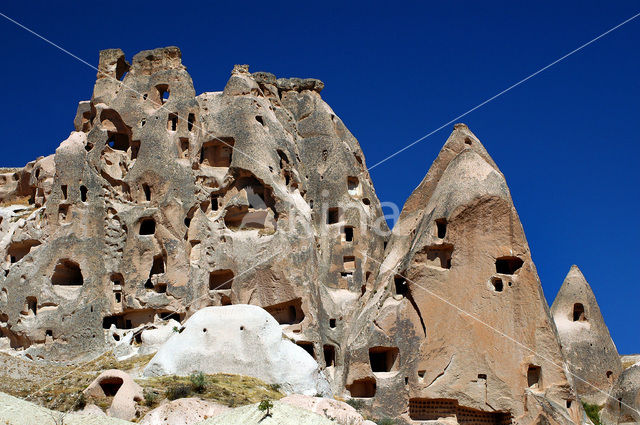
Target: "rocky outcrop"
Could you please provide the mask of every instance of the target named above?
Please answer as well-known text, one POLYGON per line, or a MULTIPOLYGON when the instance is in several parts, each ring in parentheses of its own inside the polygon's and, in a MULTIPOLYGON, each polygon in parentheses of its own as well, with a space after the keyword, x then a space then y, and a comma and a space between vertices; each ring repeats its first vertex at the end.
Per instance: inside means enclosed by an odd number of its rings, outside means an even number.
POLYGON ((458 124, 424 179, 408 200, 395 227, 382 264, 360 313, 352 319, 345 387, 352 397, 358 397, 387 416, 417 421, 456 417, 460 423, 474 423, 475 419, 493 423, 569 423, 582 421, 583 412, 563 368, 564 361, 525 237, 504 178, 480 142, 465 125, 458 124))
POLYGON ((203 421, 197 425, 234 425, 238 424, 251 425, 296 425, 300 424, 311 425, 334 425, 337 423, 319 415, 306 410, 294 407, 279 401, 274 401, 269 415, 264 411, 259 410, 257 404, 236 408, 210 419, 203 421))
POLYGON ((604 408, 600 414, 603 424, 608 425, 636 424, 640 423, 640 362, 622 372, 616 382, 610 394, 612 396, 607 399, 604 408))
POLYGON ((42 158, 21 170, 10 170, 0 184, 1 205, 23 203, 0 209, 0 259, 0 346, 33 360, 75 362, 113 349, 120 358, 154 350, 169 336, 147 373, 184 373, 242 366, 244 356, 273 383, 297 377, 259 367, 258 359, 269 362, 270 349, 301 358, 297 385, 311 391, 308 374, 317 367, 328 380, 329 390, 336 396, 359 398, 369 412, 407 422, 430 420, 529 424, 582 422, 585 416, 565 372, 563 357, 521 225, 504 177, 477 138, 463 124, 458 124, 426 176, 408 200, 391 239, 358 142, 319 95, 325 85, 317 79, 278 78, 266 72, 250 73, 247 65, 235 66, 223 91, 196 94, 178 48, 171 47, 139 52, 129 64, 120 49, 103 50, 91 101, 79 102, 73 131, 51 157, 42 158), (224 343, 203 348, 203 359, 217 354, 216 362, 188 363, 193 350, 170 342, 184 340, 200 344, 213 335, 224 343), (233 313, 210 320, 211 307, 242 304, 259 306, 272 316, 233 313), (226 349, 225 341, 242 351, 226 349))
POLYGON ((82 392, 91 399, 106 399, 113 397, 111 404, 106 413, 112 417, 127 420, 131 420, 137 417, 137 403, 142 401, 143 397, 143 392, 141 387, 126 373, 119 370, 112 369, 103 372, 82 392))
POLYGON ((361 414, 354 408, 345 402, 328 398, 314 397, 297 394, 292 394, 280 399, 280 402, 286 404, 313 412, 332 420, 339 424, 358 425, 376 425, 371 421, 365 420, 361 414))
POLYGON ((551 312, 559 333, 562 348, 570 370, 574 376, 575 387, 581 399, 592 404, 602 405, 608 400, 610 390, 620 375, 622 368, 618 352, 602 316, 593 291, 578 267, 573 265, 568 273, 557 295, 551 308, 551 312))
POLYGON ((188 375, 195 372, 202 372, 207 374, 228 373, 255 377, 271 384, 279 384, 284 391, 311 395, 328 392, 328 384, 318 365, 309 353, 289 340, 284 338, 278 322, 268 313, 260 307, 248 305, 234 305, 232 306, 208 307, 197 312, 163 345, 144 370, 144 376, 179 375, 188 375))
POLYGON ((163 404, 147 413, 139 422, 140 425, 191 425, 219 415, 230 409, 228 407, 209 401, 193 398, 182 398, 163 404))

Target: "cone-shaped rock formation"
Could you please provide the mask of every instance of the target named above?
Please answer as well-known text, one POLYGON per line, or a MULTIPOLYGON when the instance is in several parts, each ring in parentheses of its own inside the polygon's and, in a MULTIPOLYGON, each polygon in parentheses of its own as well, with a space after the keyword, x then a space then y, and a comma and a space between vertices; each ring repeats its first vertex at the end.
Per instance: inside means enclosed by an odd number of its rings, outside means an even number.
POLYGON ((574 380, 576 389, 581 399, 590 403, 601 405, 608 399, 608 395, 613 385, 617 380, 622 368, 618 353, 601 313, 594 294, 589 284, 578 267, 573 265, 567 275, 551 307, 551 312, 557 327, 563 351, 570 369, 575 376, 574 380))

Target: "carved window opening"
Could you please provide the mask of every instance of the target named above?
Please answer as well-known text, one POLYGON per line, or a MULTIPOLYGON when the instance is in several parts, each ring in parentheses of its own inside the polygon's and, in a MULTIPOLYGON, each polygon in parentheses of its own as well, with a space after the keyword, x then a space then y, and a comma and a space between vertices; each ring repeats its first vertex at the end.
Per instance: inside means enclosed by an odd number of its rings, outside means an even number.
POLYGON ((527 383, 528 387, 535 389, 542 389, 542 375, 541 366, 529 365, 527 372, 527 383))
POLYGON ((81 187, 80 185, 80 193, 82 203, 87 201, 87 194, 88 190, 86 186, 82 185, 81 187))
POLYGON ((188 116, 188 130, 190 133, 193 129, 195 121, 195 114, 193 113, 189 113, 188 116))
POLYGON ((334 328, 336 328, 336 320, 337 319, 333 318, 329 320, 329 327, 333 329, 334 328))
POLYGON ((335 365, 335 359, 336 361, 335 352, 335 347, 332 345, 327 344, 323 346, 323 348, 324 358, 326 367, 336 366, 335 365))
POLYGON ((585 309, 583 304, 579 303, 575 303, 573 307, 573 313, 572 317, 574 322, 577 321, 586 321, 585 309))
POLYGON ((175 132, 177 130, 178 122, 178 115, 171 112, 168 116, 167 126, 167 130, 175 132))
POLYGON ((83 285, 83 278, 79 264, 68 259, 60 259, 56 265, 50 282, 54 285, 73 286, 79 286, 83 285))
POLYGON ((140 227, 139 232, 140 235, 153 235, 155 234, 156 224, 154 219, 152 218, 143 218, 140 223, 140 227))
POLYGON ((439 267, 443 269, 451 269, 452 263, 453 245, 447 244, 442 244, 440 245, 434 245, 426 247, 416 254, 416 262, 431 265, 429 266, 439 267))
POLYGON ((343 266, 344 270, 348 272, 352 272, 355 271, 356 267, 356 261, 354 256, 344 256, 343 259, 343 266))
POLYGON ((447 226, 447 220, 443 218, 436 220, 436 227, 437 237, 441 239, 445 238, 446 234, 447 226))
POLYGON ((32 296, 28 296, 30 297, 26 297, 24 309, 23 314, 30 314, 37 315, 37 298, 32 296))
POLYGON ((334 207, 328 209, 327 214, 327 224, 334 224, 339 222, 340 220, 341 212, 340 208, 334 207))
POLYGON ((200 162, 203 166, 218 167, 229 167, 232 161, 233 147, 235 142, 233 138, 227 137, 222 137, 203 143, 200 154, 200 162))
POLYGON ((351 242, 353 241, 354 233, 354 227, 350 226, 345 226, 343 229, 343 240, 346 242, 351 242))
POLYGON ((115 396, 123 384, 123 379, 118 377, 105 377, 98 383, 103 392, 105 396, 110 397, 115 396))
POLYGON ((228 269, 222 270, 217 270, 210 272, 209 277, 209 290, 213 291, 216 290, 227 290, 232 288, 233 281, 234 277, 234 273, 228 269))
POLYGON ((347 385, 347 389, 350 393, 351 397, 358 398, 371 398, 375 396, 376 390, 376 382, 374 378, 365 378, 363 379, 354 380, 350 385, 347 385))
POLYGON ((359 194, 360 185, 359 184, 359 180, 357 177, 353 176, 348 176, 347 179, 347 183, 348 193, 353 196, 359 194))
POLYGON ((369 357, 371 369, 374 372, 388 372, 398 370, 398 363, 399 351, 398 347, 380 347, 371 347, 369 350, 369 357))
POLYGON ((63 200, 67 200, 67 185, 61 185, 62 198, 63 200))
POLYGON ((12 242, 9 246, 7 251, 7 255, 9 260, 12 264, 17 262, 23 259, 31 250, 31 249, 40 245, 40 242, 36 240, 26 240, 24 241, 16 242, 12 242))
POLYGON ((400 275, 396 275, 394 278, 395 292, 398 295, 400 295, 404 297, 408 294, 409 290, 408 282, 407 281, 404 277, 400 275))
POLYGON ((125 152, 129 149, 130 145, 129 137, 127 134, 121 133, 112 132, 108 132, 107 144, 111 149, 125 152))
POLYGON ((297 298, 286 302, 265 307, 263 308, 274 317, 279 324, 284 325, 290 325, 299 323, 303 321, 305 315, 301 307, 301 298, 297 298))
POLYGON ((142 187, 145 196, 145 200, 148 202, 151 201, 151 189, 149 185, 143 182, 142 187))
POLYGON ((502 292, 504 288, 503 280, 498 277, 494 277, 491 279, 491 283, 495 292, 502 292))
POLYGON ((502 274, 507 274, 511 275, 516 273, 523 266, 524 261, 518 257, 508 256, 506 257, 501 257, 497 258, 495 263, 496 267, 496 272, 502 274))
POLYGON ((295 343, 302 348, 308 353, 315 359, 315 355, 314 346, 312 342, 308 341, 299 341, 295 343))
POLYGON ((181 137, 180 139, 179 137, 179 157, 183 159, 188 159, 189 157, 189 149, 190 143, 189 138, 185 138, 181 137))

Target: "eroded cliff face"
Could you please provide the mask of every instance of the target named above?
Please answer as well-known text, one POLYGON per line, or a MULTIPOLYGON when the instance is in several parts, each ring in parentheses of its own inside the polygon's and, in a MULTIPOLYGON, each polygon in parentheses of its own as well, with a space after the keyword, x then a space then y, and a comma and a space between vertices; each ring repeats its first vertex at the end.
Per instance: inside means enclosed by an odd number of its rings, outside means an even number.
POLYGON ((183 320, 205 306, 249 303, 263 307, 280 323, 284 334, 312 354, 324 372, 335 395, 360 398, 374 411, 409 422, 455 416, 460 424, 509 423, 581 423, 583 413, 564 371, 564 362, 523 231, 502 174, 474 135, 463 125, 458 124, 425 178, 407 202, 386 250, 387 227, 358 143, 319 94, 324 85, 316 79, 278 79, 270 73, 250 73, 247 66, 236 66, 224 90, 197 95, 176 47, 140 52, 129 65, 120 49, 101 51, 98 76, 91 101, 81 102, 74 121, 76 129, 52 155, 3 175, 0 199, 6 205, 29 199, 29 204, 2 208, 0 251, 6 255, 0 275, 0 343, 33 359, 72 361, 107 351, 123 336, 174 319, 183 320))
POLYGON ((390 415, 418 421, 436 419, 447 412, 477 423, 534 423, 548 419, 553 423, 579 422, 583 413, 565 373, 562 354, 521 225, 504 178, 479 141, 464 125, 457 125, 423 181, 410 197, 391 238, 372 291, 349 337, 348 371, 345 384, 351 395, 372 397, 372 404, 390 415))

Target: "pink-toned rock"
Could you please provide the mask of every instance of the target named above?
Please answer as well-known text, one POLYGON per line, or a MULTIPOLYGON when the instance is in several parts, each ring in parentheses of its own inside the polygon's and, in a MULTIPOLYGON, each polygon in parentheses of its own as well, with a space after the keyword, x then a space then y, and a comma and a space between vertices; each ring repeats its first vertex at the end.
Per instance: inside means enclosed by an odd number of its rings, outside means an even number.
POLYGON ((230 408, 217 403, 196 398, 185 398, 176 400, 163 404, 147 413, 139 423, 143 425, 184 425, 193 424, 219 415, 230 408))
POLYGON ((136 406, 137 402, 142 400, 143 396, 143 390, 128 374, 119 370, 112 369, 102 372, 84 391, 84 395, 95 398, 104 398, 113 396, 113 400, 111 405, 107 410, 107 415, 126 420, 130 420, 136 417, 136 406))
POLYGON ((299 394, 293 394, 283 398, 280 401, 289 405, 311 411, 315 413, 336 421, 336 422, 354 425, 368 425, 373 423, 365 420, 358 411, 347 403, 333 399, 307 396, 299 394))

